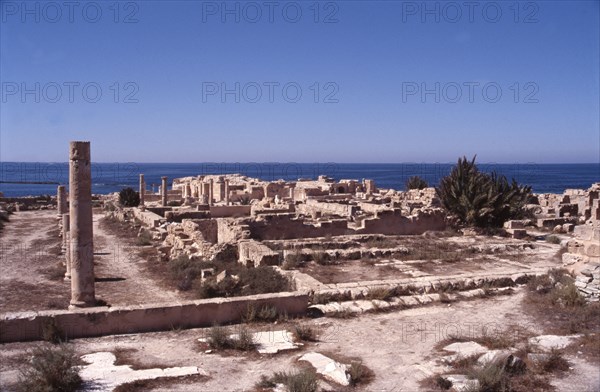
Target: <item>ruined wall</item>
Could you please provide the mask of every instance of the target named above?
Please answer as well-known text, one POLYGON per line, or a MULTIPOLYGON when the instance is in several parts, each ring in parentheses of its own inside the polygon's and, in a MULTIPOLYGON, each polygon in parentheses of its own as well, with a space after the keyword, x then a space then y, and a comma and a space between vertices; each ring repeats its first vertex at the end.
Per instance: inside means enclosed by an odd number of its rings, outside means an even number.
POLYGON ((313 215, 313 213, 318 213, 322 215, 335 215, 339 216, 348 217, 352 216, 359 210, 358 206, 354 205, 338 203, 332 203, 322 202, 314 200, 308 199, 305 203, 297 205, 296 211, 301 214, 308 215, 313 215))
POLYGON ((248 267, 257 267, 261 265, 279 265, 279 254, 260 242, 253 240, 245 240, 238 243, 238 251, 239 257, 238 261, 242 264, 248 267))
POLYGON ((292 214, 278 214, 276 215, 265 215, 254 221, 248 222, 252 238, 260 240, 269 240, 322 237, 328 235, 335 236, 347 234, 348 230, 348 222, 344 219, 334 220, 312 224, 313 223, 307 223, 302 219, 298 219, 292 214))
POLYGON ((238 217, 250 216, 251 212, 251 205, 233 205, 231 206, 210 206, 210 214, 212 218, 238 217))
POLYGON ((250 237, 250 233, 249 229, 244 220, 239 220, 227 218, 218 218, 216 220, 218 228, 218 243, 233 243, 238 241, 242 239, 246 239, 250 237))
POLYGON ((259 308, 266 305, 274 306, 281 313, 292 315, 304 314, 308 306, 308 295, 295 293, 275 293, 242 297, 209 299, 183 302, 175 304, 161 304, 88 308, 76 311, 65 311, 61 310, 2 314, 0 321, 0 343, 23 341, 42 340, 44 326, 53 320, 63 336, 69 339, 119 334, 127 334, 171 330, 175 328, 187 328, 208 327, 216 324, 223 324, 241 321, 242 314, 250 305, 259 308))
POLYGON ((146 227, 155 228, 161 224, 165 222, 165 219, 161 216, 149 210, 143 211, 138 208, 134 208, 132 209, 134 217, 140 220, 146 227))
POLYGON ((207 219, 211 217, 208 211, 200 211, 191 209, 187 209, 181 210, 173 209, 175 210, 165 212, 165 218, 170 222, 181 222, 186 219, 207 219))
POLYGON ((362 221, 362 225, 356 230, 356 234, 374 234, 397 235, 416 235, 421 234, 427 231, 433 231, 444 230, 446 226, 444 213, 441 209, 419 210, 416 215, 402 216, 400 209, 380 212, 376 218, 368 218, 362 221))
POLYGON ((216 221, 209 219, 195 220, 197 219, 191 220, 187 219, 182 221, 182 226, 185 234, 187 234, 191 238, 195 240, 199 240, 209 242, 215 244, 218 242, 218 226, 216 221))

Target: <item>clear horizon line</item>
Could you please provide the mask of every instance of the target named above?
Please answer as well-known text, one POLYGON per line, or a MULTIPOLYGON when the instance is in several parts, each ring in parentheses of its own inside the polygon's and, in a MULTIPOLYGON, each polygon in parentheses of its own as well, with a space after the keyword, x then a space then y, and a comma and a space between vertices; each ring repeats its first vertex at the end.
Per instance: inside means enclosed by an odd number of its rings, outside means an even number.
MULTIPOLYGON (((92 161, 92 164, 154 164, 158 165, 163 164, 184 164, 188 165, 201 164, 287 164, 323 164, 368 165, 376 165, 427 164, 431 165, 440 164, 456 164, 456 162, 418 162, 414 161, 402 162, 348 162, 324 161, 320 162, 316 161, 311 162, 283 161, 214 161, 192 162, 156 162, 134 161, 92 161)), ((537 162, 501 162, 497 161, 479 162, 475 163, 486 165, 491 164, 514 165, 587 165, 595 164, 600 165, 600 162, 545 162, 541 163, 537 162)), ((0 164, 9 163, 22 163, 45 164, 68 164, 68 161, 0 161, 0 164)))

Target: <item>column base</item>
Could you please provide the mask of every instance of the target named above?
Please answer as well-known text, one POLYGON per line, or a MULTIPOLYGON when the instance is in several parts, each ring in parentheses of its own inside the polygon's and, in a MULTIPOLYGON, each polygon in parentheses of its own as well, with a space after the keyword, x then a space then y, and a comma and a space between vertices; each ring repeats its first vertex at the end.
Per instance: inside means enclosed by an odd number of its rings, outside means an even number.
POLYGON ((78 301, 71 301, 69 306, 68 309, 71 310, 79 309, 84 308, 96 307, 98 303, 94 300, 93 302, 89 303, 90 302, 78 301))

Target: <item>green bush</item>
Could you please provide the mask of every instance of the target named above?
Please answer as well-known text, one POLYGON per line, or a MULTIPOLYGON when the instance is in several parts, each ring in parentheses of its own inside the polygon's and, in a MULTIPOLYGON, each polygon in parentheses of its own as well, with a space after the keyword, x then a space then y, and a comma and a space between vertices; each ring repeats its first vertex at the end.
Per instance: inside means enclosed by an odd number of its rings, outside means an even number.
POLYGON ((316 392, 318 388, 317 376, 314 370, 310 370, 306 370, 291 372, 276 372, 271 377, 261 376, 261 381, 255 385, 258 388, 273 388, 277 384, 284 384, 286 388, 289 392, 316 392))
POLYGON ((137 240, 137 244, 141 246, 151 245, 152 243, 152 235, 148 230, 144 230, 138 235, 137 240))
POLYGON ((289 291, 293 288, 289 279, 278 272, 274 269, 268 266, 258 266, 260 267, 242 269, 239 275, 241 287, 241 295, 249 295, 289 291))
MULTIPOLYGON (((237 271, 237 277, 227 277, 218 283, 213 279, 204 282, 198 289, 198 297, 203 298, 228 297, 270 293, 289 291, 293 290, 293 283, 286 277, 281 274, 271 267, 267 266, 261 266, 254 268, 248 268, 236 266, 232 266, 228 271, 237 271)), ((185 272, 188 271, 194 276, 199 276, 200 271, 186 268, 184 263, 182 267, 175 267, 177 271, 182 271, 183 275, 178 277, 179 282, 186 283, 186 277, 185 272)))
POLYGON ((356 385, 369 383, 374 378, 374 374, 372 370, 365 366, 359 361, 352 361, 351 365, 347 371, 347 373, 350 377, 350 384, 355 387, 356 385))
POLYGON ((294 335, 298 340, 303 341, 314 342, 318 341, 318 334, 316 330, 310 326, 306 325, 296 324, 293 331, 294 335))
POLYGON ((215 325, 209 329, 207 341, 209 345, 212 349, 222 350, 229 349, 235 349, 241 351, 249 351, 254 349, 255 345, 253 335, 248 328, 242 326, 239 331, 238 336, 234 338, 230 337, 229 333, 225 328, 215 325))
POLYGON ((514 179, 509 183, 505 176, 498 175, 494 171, 490 174, 480 172, 475 163, 475 156, 470 162, 464 157, 459 159, 457 164, 452 170, 450 174, 441 180, 436 192, 442 203, 443 207, 461 223, 465 225, 485 228, 502 226, 504 222, 510 219, 520 219, 526 217, 525 206, 531 196, 531 187, 519 185, 514 179))
POLYGON ((119 194, 119 201, 122 206, 127 207, 135 207, 139 205, 140 201, 140 196, 136 191, 129 187, 128 187, 121 190, 119 194))
POLYGON ((57 348, 53 348, 44 346, 34 349, 32 353, 33 357, 27 368, 21 369, 17 391, 20 392, 50 392, 54 391, 69 392, 78 390, 82 382, 78 372, 77 364, 78 359, 73 350, 64 345, 62 345, 57 348))
POLYGON ((428 183, 425 180, 418 176, 412 176, 406 181, 405 186, 407 190, 418 189, 420 190, 428 187, 428 183))
POLYGON ((168 266, 171 277, 176 283, 179 290, 184 291, 190 290, 193 286, 195 281, 200 276, 202 268, 206 268, 206 263, 202 261, 183 255, 170 261, 168 266))

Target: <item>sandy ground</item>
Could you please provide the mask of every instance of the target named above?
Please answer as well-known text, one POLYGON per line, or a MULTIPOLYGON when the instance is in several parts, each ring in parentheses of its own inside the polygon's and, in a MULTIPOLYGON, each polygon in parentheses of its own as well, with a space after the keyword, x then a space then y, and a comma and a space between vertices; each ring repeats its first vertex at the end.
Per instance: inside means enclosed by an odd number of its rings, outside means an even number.
MULTIPOLYGON (((70 298, 70 282, 63 280, 64 266, 58 266, 65 258, 60 253, 61 239, 58 235, 56 212, 51 210, 17 212, 11 216, 11 220, 5 227, 0 239, 0 313, 31 310, 66 309, 70 298)), ((166 290, 158 285, 145 271, 143 265, 146 261, 139 257, 130 244, 125 240, 105 231, 99 224, 102 214, 94 214, 94 256, 96 279, 96 297, 112 305, 170 302, 182 299, 175 290, 166 290)))
MULTIPOLYGON (((514 326, 524 327, 537 334, 535 322, 523 313, 520 304, 524 294, 518 291, 515 295, 498 297, 375 314, 366 314, 352 319, 336 319, 324 318, 304 321, 320 331, 320 342, 307 344, 302 350, 278 354, 274 356, 253 354, 207 354, 197 349, 196 340, 205 335, 206 329, 199 329, 72 340, 78 353, 82 354, 126 348, 135 350, 132 359, 136 364, 165 367, 180 366, 197 366, 208 372, 209 377, 188 380, 172 379, 151 390, 162 391, 250 391, 263 374, 268 375, 277 370, 291 370, 297 366, 297 357, 309 350, 358 358, 376 374, 372 384, 354 389, 358 391, 420 391, 419 381, 431 374, 445 370, 434 345, 453 334, 473 336, 486 332, 490 334, 514 330, 514 326)), ((560 391, 599 391, 600 372, 597 364, 592 364, 575 357, 567 357, 573 368, 565 377, 553 381, 560 391)), ((5 388, 17 378, 16 367, 26 350, 40 343, 13 343, 3 345, 0 354, 2 369, 0 373, 0 387, 5 388)), ((272 325, 251 325, 251 329, 278 329, 286 324, 272 325)))

